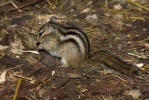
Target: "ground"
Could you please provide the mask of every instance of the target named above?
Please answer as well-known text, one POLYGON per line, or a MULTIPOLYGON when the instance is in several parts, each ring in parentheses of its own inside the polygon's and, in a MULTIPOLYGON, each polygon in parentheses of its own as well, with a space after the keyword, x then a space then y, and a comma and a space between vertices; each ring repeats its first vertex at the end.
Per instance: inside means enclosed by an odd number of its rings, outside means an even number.
POLYGON ((49 21, 50 18, 54 16, 58 22, 68 26, 77 27, 83 30, 89 38, 91 49, 91 55, 100 50, 105 50, 125 62, 138 67, 147 74, 149 70, 149 42, 148 44, 149 38, 149 0, 100 0, 11 0, 13 1, 5 0, 1 0, 0 3, 0 70, 0 96, 1 100, 50 100, 149 100, 149 80, 148 75, 139 75, 137 76, 124 74, 111 68, 105 64, 98 62, 84 65, 79 69, 75 69, 59 67, 60 59, 55 58, 43 51, 39 52, 36 45, 38 33, 38 31, 43 24, 49 21))

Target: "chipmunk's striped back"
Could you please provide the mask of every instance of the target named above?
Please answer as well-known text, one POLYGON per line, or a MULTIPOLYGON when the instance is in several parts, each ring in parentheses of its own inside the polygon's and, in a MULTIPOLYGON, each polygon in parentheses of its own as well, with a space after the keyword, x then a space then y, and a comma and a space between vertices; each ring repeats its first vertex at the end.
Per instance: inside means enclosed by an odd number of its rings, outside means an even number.
MULTIPOLYGON (((78 67, 84 60, 84 59, 88 58, 90 50, 88 37, 87 36, 81 29, 74 27, 66 27, 63 25, 56 22, 50 21, 49 22, 42 26, 40 30, 39 31, 39 38, 43 41, 39 43, 43 43, 43 46, 41 45, 43 49, 50 52, 53 56, 62 57, 62 63, 67 63, 71 62, 68 60, 72 58, 78 59, 77 63, 78 61, 79 62, 78 67), (51 45, 50 44, 55 41, 55 44, 50 46, 51 45), (63 59, 64 57, 68 58, 69 59, 63 59), (51 48, 55 48, 53 49, 51 51, 51 48), (52 41, 52 42, 49 41, 53 40, 52 41), (66 60, 68 61, 65 61, 66 60)), ((76 62, 75 66, 77 66, 77 64, 76 62)), ((72 60, 71 63, 73 62, 72 60)), ((69 64, 68 65, 69 67, 69 64)))

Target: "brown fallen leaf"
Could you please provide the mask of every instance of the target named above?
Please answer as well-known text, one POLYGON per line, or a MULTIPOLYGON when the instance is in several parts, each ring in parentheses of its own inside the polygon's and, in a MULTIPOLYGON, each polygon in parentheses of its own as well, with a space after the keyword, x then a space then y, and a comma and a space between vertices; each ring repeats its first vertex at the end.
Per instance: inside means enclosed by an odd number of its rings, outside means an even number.
POLYGON ((3 84, 6 80, 6 78, 7 70, 6 70, 3 72, 2 73, 0 76, 0 84, 3 84))

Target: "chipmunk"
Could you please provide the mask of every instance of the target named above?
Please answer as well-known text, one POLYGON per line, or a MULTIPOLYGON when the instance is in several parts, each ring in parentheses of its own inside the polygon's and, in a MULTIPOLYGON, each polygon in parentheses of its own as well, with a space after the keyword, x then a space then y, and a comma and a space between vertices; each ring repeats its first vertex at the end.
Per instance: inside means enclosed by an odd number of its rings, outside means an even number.
POLYGON ((53 19, 51 20, 40 28, 38 35, 38 40, 39 40, 37 44, 38 44, 38 49, 43 49, 49 53, 53 56, 60 58, 61 58, 61 62, 62 66, 67 67, 71 66, 71 67, 75 68, 80 67, 84 60, 88 58, 89 54, 89 42, 88 38, 84 32, 80 29, 79 28, 69 27, 70 28, 63 26, 63 25, 56 22, 55 19, 53 19))
POLYGON ((90 57, 89 58, 90 47, 89 40, 87 36, 81 29, 73 27, 67 27, 61 24, 56 22, 55 19, 51 19, 51 20, 42 26, 39 31, 38 36, 38 40, 37 45, 39 50, 42 49, 43 49, 55 57, 61 58, 61 62, 62 66, 67 67, 78 68, 86 61, 91 61, 95 60, 106 64, 112 68, 118 70, 123 73, 128 74, 138 74, 142 71, 140 69, 125 62, 114 56, 106 51, 99 51, 95 53, 90 57))

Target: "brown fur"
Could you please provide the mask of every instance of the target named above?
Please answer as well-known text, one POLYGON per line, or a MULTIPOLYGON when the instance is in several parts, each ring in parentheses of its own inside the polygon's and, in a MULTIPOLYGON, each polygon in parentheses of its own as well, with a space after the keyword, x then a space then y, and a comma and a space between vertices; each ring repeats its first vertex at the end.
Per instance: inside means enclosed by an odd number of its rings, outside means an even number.
POLYGON ((38 42, 40 43, 38 47, 39 49, 43 49, 50 53, 52 55, 56 57, 60 57, 61 59, 62 66, 76 68, 80 67, 83 62, 87 57, 88 59, 88 53, 89 53, 88 49, 85 48, 85 46, 89 47, 88 42, 88 37, 87 39, 85 35, 84 37, 84 33, 80 33, 82 32, 76 29, 70 28, 71 29, 64 28, 59 24, 47 23, 40 29, 39 33, 38 42), (81 40, 82 39, 84 40, 81 40))

